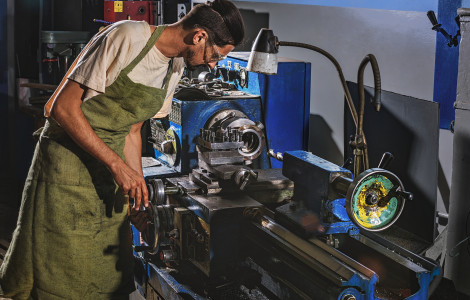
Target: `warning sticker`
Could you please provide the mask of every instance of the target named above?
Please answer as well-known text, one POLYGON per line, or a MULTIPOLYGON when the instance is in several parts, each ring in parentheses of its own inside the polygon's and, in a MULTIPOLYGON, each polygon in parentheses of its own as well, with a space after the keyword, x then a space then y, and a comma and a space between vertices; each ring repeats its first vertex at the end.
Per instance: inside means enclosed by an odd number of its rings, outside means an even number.
POLYGON ((123 12, 123 1, 114 1, 114 12, 123 12))

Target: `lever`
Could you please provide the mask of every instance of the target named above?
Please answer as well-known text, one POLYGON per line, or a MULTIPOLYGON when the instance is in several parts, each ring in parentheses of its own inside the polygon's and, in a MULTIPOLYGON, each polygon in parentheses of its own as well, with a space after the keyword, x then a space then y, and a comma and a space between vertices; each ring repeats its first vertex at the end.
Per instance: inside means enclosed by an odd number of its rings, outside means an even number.
POLYGON ((427 12, 427 16, 433 26, 433 31, 435 26, 439 26, 436 16, 434 12, 434 11, 431 10, 427 12))
MULTIPOLYGON (((457 46, 458 44, 458 36, 460 36, 460 30, 458 30, 457 35, 453 36, 447 33, 447 32, 443 27, 442 29, 442 24, 439 24, 435 15, 434 11, 431 10, 427 12, 427 14, 428 18, 433 26, 432 30, 439 32, 444 36, 448 43, 446 44, 450 47, 457 46)), ((457 17, 455 20, 460 28, 460 26, 457 17)))
POLYGON ((250 169, 247 169, 243 168, 234 173, 234 180, 236 185, 238 185, 239 189, 243 191, 250 182, 256 181, 258 177, 258 173, 250 169))
POLYGON ((342 168, 346 168, 347 170, 351 165, 352 167, 353 161, 353 160, 350 156, 344 163, 342 167, 342 168))
POLYGON ((267 153, 268 156, 271 157, 272 157, 279 161, 283 161, 283 154, 279 152, 276 153, 273 149, 269 149, 267 153))
POLYGON ((383 169, 387 168, 387 167, 394 158, 393 154, 389 152, 385 152, 382 156, 382 157, 379 163, 378 168, 382 168, 383 169))
POLYGON ((400 190, 400 187, 396 187, 396 189, 395 190, 391 190, 387 195, 378 201, 378 203, 377 203, 379 207, 383 207, 386 206, 393 197, 400 197, 404 199, 405 201, 409 201, 413 200, 414 197, 412 193, 400 190))
POLYGON ((412 193, 404 191, 399 191, 396 193, 407 201, 412 201, 414 199, 414 195, 412 193))

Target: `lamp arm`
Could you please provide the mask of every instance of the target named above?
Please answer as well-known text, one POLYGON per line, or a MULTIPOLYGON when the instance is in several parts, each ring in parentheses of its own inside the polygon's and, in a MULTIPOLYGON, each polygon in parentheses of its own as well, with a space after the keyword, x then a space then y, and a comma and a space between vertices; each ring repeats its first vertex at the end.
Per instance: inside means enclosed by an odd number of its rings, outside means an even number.
POLYGON ((294 42, 279 41, 278 44, 280 46, 288 46, 304 48, 309 49, 321 54, 329 59, 334 65, 339 75, 342 86, 348 106, 350 110, 353 120, 357 128, 358 125, 358 115, 356 110, 350 93, 348 87, 347 89, 347 84, 343 74, 342 69, 338 62, 331 54, 324 50, 318 47, 309 44, 294 42))

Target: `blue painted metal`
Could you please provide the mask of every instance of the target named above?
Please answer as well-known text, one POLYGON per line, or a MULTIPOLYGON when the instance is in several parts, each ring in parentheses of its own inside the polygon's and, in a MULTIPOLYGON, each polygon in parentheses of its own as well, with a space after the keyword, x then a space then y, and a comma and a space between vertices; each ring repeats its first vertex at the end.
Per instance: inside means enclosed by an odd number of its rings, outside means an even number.
POLYGON ((290 4, 313 5, 341 7, 366 8, 373 9, 397 10, 408 11, 421 11, 425 12, 429 10, 437 10, 437 0, 417 0, 413 1, 403 0, 390 0, 386 1, 366 0, 258 0, 254 1, 250 0, 237 0, 243 2, 258 2, 277 3, 290 4))
POLYGON ((326 201, 326 209, 336 216, 339 220, 344 221, 349 221, 349 218, 347 212, 345 208, 345 198, 338 198, 340 199, 330 200, 326 201))
POLYGON ((371 278, 365 278, 356 273, 347 281, 343 281, 342 285, 347 288, 344 290, 351 293, 358 290, 350 287, 357 287, 366 294, 357 294, 364 297, 358 299, 369 299, 367 300, 380 299, 374 296, 375 292, 375 286, 379 279, 375 273, 371 278))
MULTIPOLYGON (((179 160, 174 167, 174 171, 182 174, 186 174, 190 173, 192 169, 197 168, 198 164, 198 157, 196 149, 197 139, 200 134, 200 130, 210 118, 214 114, 219 111, 227 109, 236 109, 246 114, 248 118, 256 122, 262 120, 261 109, 261 102, 260 98, 255 98, 251 99, 221 100, 209 100, 185 101, 174 99, 172 100, 181 105, 181 124, 177 124, 173 122, 168 122, 170 127, 177 133, 177 145, 180 145, 179 150, 180 155, 179 160)), ((269 161, 265 151, 258 159, 258 164, 255 168, 269 168, 269 161)), ((155 150, 155 157, 165 160, 161 153, 155 150)), ((159 171, 159 175, 164 175, 168 173, 162 174, 159 171)))
POLYGON ((441 275, 442 270, 438 267, 437 267, 431 272, 424 272, 417 274, 419 284, 420 288, 418 292, 411 296, 405 299, 410 300, 415 300, 428 299, 428 297, 429 287, 433 279, 438 276, 441 275))
POLYGON ((366 299, 365 295, 358 291, 357 289, 353 288, 348 288, 344 290, 343 290, 337 299, 340 300, 346 299, 345 298, 345 296, 350 295, 356 297, 352 299, 361 300, 362 300, 366 299))
POLYGON ((359 228, 353 224, 350 220, 345 207, 345 198, 341 198, 333 200, 326 200, 324 210, 334 215, 339 221, 334 222, 330 223, 322 222, 322 226, 324 227, 324 234, 348 233, 351 235, 359 234, 359 228))
POLYGON ((322 220, 323 208, 322 202, 327 200, 332 191, 330 181, 332 175, 340 175, 351 178, 353 174, 348 170, 323 159, 309 152, 303 151, 286 151, 283 156, 283 175, 290 179, 294 182, 294 200, 299 202, 312 211, 320 215, 322 220))
MULTIPOLYGON (((300 203, 300 207, 304 207, 318 214, 321 223, 324 229, 324 234, 348 233, 352 235, 359 234, 359 229, 350 220, 345 207, 345 198, 332 199, 328 199, 334 192, 331 187, 331 177, 339 175, 352 179, 352 173, 348 170, 305 151, 288 151, 284 153, 283 170, 283 175, 294 181, 294 201, 300 203)), ((282 208, 277 211, 296 223, 295 216, 290 216, 291 210, 286 211, 282 208)))
MULTIPOLYGON (((149 291, 146 290, 148 282, 160 295, 164 295, 165 299, 181 299, 181 295, 189 296, 193 299, 198 300, 207 299, 207 298, 200 296, 189 288, 181 284, 169 274, 169 271, 165 268, 162 269, 151 263, 144 252, 135 252, 133 249, 133 255, 134 253, 136 267, 134 273, 136 284, 140 294, 146 296, 145 290, 148 296, 149 291)), ((133 244, 137 246, 142 245, 140 239, 140 233, 136 228, 132 226, 133 244)))
POLYGON ((322 227, 323 226, 324 230, 323 234, 327 235, 330 234, 347 233, 351 235, 355 235, 359 234, 359 228, 354 225, 351 221, 335 221, 337 222, 327 223, 321 223, 322 227))
POLYGON ((170 274, 170 270, 166 268, 161 269, 151 263, 148 263, 148 276, 150 285, 161 295, 165 297, 166 300, 175 300, 186 299, 203 300, 208 298, 204 297, 196 293, 186 286, 180 283, 170 274))
MULTIPOLYGON (((447 47, 447 41, 441 33, 437 33, 436 42, 435 67, 434 80, 434 88, 433 101, 440 103, 440 128, 446 129, 450 129, 450 123, 455 119, 455 111, 453 106, 456 99, 459 47, 447 47)), ((438 13, 438 21, 447 32, 452 35, 456 34, 458 27, 454 19, 457 15, 457 10, 462 4, 462 0, 439 0, 438 13)), ((432 27, 429 22, 429 27, 432 27)))
MULTIPOLYGON (((306 62, 290 60, 279 58, 278 71, 278 75, 265 75, 248 72, 248 88, 240 88, 241 90, 256 95, 261 95, 262 101, 262 105, 263 123, 266 128, 268 148, 273 149, 277 152, 283 152, 291 150, 308 150, 310 102, 311 70, 311 64, 306 62)), ((225 60, 218 63, 227 67, 229 60, 233 69, 236 62, 241 67, 246 67, 249 55, 248 52, 233 53, 225 60)), ((273 168, 281 168, 283 163, 271 158, 270 163, 273 168)))

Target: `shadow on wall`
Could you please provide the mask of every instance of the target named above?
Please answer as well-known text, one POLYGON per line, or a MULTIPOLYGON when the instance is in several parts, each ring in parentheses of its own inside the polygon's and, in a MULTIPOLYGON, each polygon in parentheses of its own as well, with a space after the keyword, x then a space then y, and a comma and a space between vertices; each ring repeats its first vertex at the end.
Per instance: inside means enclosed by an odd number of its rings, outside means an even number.
POLYGON ((334 163, 338 165, 343 165, 343 155, 333 139, 332 134, 332 129, 328 125, 325 119, 321 115, 310 114, 309 123, 309 133, 308 150, 314 154, 322 158, 334 163))
POLYGON ((253 10, 239 9, 245 24, 245 41, 240 45, 236 47, 235 51, 251 51, 252 44, 259 32, 261 28, 269 28, 269 13, 258 13, 253 10))
MULTIPOLYGON (((400 227, 414 234, 429 243, 433 242, 435 233, 434 229, 438 179, 439 107, 437 103, 394 93, 383 90, 381 94, 382 104, 380 112, 376 112, 370 104, 374 88, 365 87, 365 95, 364 130, 368 143, 370 167, 377 167, 384 152, 391 152, 396 159, 386 168, 398 176, 404 184, 406 190, 414 194, 414 200, 407 202, 400 218, 396 224, 400 227)), ((349 136, 354 134, 355 126, 350 115, 345 113, 345 146, 349 140, 349 136)), ((358 102, 358 88, 356 83, 348 82, 348 86, 356 106, 358 102)), ((345 147, 345 157, 352 157, 352 151, 349 147, 345 147)), ((345 104, 345 112, 349 109, 345 104)))

